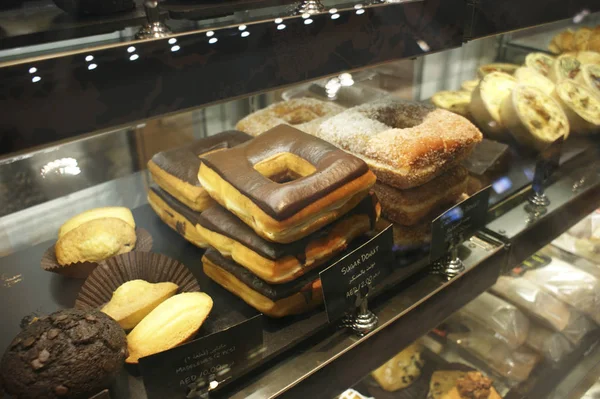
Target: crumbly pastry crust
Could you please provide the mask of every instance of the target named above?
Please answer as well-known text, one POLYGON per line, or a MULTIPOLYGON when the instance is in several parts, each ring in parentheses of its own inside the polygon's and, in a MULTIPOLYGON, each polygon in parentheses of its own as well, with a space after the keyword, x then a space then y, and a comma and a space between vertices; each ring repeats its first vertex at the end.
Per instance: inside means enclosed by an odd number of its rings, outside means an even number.
POLYGON ((375 176, 361 160, 319 139, 288 126, 281 125, 236 148, 203 157, 198 176, 202 185, 218 203, 236 215, 262 237, 268 240, 281 243, 289 243, 299 240, 344 215, 353 208, 365 197, 376 180, 375 176), (299 178, 283 183, 278 183, 273 176, 293 174, 299 178))
POLYGON ((445 205, 450 205, 455 203, 467 189, 468 171, 463 166, 458 166, 421 186, 404 190, 400 190, 382 183, 375 183, 374 191, 382 205, 382 214, 391 221, 406 226, 412 226, 418 224, 425 218, 445 205))
POLYGON ((317 307, 323 303, 322 286, 319 278, 307 284, 301 291, 309 291, 308 296, 299 291, 285 298, 274 300, 270 299, 254 290, 245 284, 232 274, 222 269, 204 256, 202 260, 204 273, 214 281, 229 291, 243 300, 249 305, 268 316, 275 318, 304 313, 317 307))
POLYGON ((320 123, 330 117, 342 112, 345 108, 338 105, 332 102, 326 102, 311 98, 301 98, 279 102, 271 105, 266 108, 251 114, 240 120, 236 126, 237 129, 253 136, 257 136, 270 129, 282 124, 292 126, 310 134, 314 134, 320 123))
POLYGON ((134 229, 136 226, 131 210, 125 207, 103 207, 101 208, 96 208, 85 211, 75 216, 68 220, 60 227, 58 237, 60 238, 72 230, 82 225, 83 224, 92 220, 104 218, 116 218, 124 221, 134 229))
POLYGON ((474 125, 460 115, 425 104, 406 101, 381 100, 349 109, 321 124, 318 136, 365 160, 380 181, 394 187, 404 189, 418 186, 424 184, 443 172, 452 168, 466 158, 476 143, 482 141, 482 134, 474 125))
POLYGON ((575 54, 563 54, 557 58, 552 66, 548 77, 556 84, 557 84, 566 79, 575 79, 580 72, 581 68, 581 62, 576 58, 575 54))
POLYGON ((525 61, 525 66, 535 70, 539 73, 546 77, 550 74, 550 71, 554 62, 555 58, 545 53, 537 52, 532 52, 527 55, 525 61))
POLYGON ((187 218, 176 209, 169 205, 157 192, 157 188, 151 188, 147 194, 148 203, 157 214, 163 222, 177 232, 188 241, 198 247, 202 248, 206 248, 208 244, 201 234, 200 235, 196 229, 195 220, 191 220, 187 218))
POLYGON ((124 253, 129 252, 135 247, 136 241, 135 229, 121 219, 113 218, 101 218, 85 222, 67 233, 60 237, 55 246, 56 258, 60 265, 65 265, 78 262, 98 262, 112 256, 124 253))
POLYGON ((213 208, 205 211, 196 227, 201 236, 209 245, 217 250, 224 256, 232 259, 237 263, 246 268, 265 281, 272 284, 279 284, 291 281, 317 267, 321 265, 345 249, 355 239, 369 231, 376 222, 381 211, 380 204, 366 197, 358 207, 368 202, 372 208, 370 213, 363 209, 359 210, 354 209, 348 214, 317 232, 296 243, 290 244, 279 244, 266 241, 233 215, 223 209, 213 208), (221 227, 228 226, 223 231, 219 226, 219 218, 221 227), (269 249, 268 253, 263 252, 263 249, 269 249))
MULTIPOLYGON (((592 64, 588 64, 582 66, 580 75, 579 73, 576 79, 576 82, 586 87, 592 91, 600 99, 600 65, 592 64)), ((600 57, 600 54, 597 55, 600 57)))

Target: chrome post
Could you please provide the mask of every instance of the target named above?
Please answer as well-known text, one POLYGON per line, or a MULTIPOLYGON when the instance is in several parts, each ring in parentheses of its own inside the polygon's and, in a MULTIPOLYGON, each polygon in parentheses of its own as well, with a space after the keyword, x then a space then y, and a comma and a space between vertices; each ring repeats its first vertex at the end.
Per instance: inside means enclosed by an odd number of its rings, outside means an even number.
POLYGON ((140 29, 136 35, 136 39, 141 39, 160 38, 169 36, 171 32, 167 25, 161 21, 158 0, 144 0, 144 7, 147 19, 147 24, 140 29))
POLYGON ((464 264, 463 263, 459 256, 459 243, 454 243, 451 248, 449 254, 445 257, 441 259, 434 262, 431 267, 431 273, 443 276, 449 280, 457 276, 465 270, 464 264))
POLYGON ((322 4, 320 0, 302 0, 296 4, 292 9, 292 15, 299 15, 308 14, 312 15, 324 12, 326 9, 324 5, 322 4))
POLYGON ((360 291, 357 295, 358 308, 358 312, 354 318, 353 322, 351 323, 350 328, 359 336, 363 336, 374 330, 378 323, 378 319, 376 315, 368 309, 368 291, 362 298, 360 291))

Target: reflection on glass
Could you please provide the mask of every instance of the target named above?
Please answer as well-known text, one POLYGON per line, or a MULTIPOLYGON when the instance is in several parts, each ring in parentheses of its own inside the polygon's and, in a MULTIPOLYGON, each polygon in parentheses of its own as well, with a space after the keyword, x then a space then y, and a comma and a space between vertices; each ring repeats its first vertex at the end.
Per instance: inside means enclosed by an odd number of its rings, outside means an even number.
POLYGON ((41 77, 37 76, 35 76, 32 78, 32 82, 34 83, 38 83, 37 82, 41 81, 41 77))
POLYGON ((302 13, 302 18, 304 19, 308 19, 310 16, 310 14, 308 13, 304 13, 303 15, 302 13))
POLYGON ((137 54, 132 54, 129 58, 130 61, 134 61, 138 59, 139 57, 139 55, 137 54))
POLYGON ((429 46, 425 41, 421 40, 417 40, 417 43, 421 49, 425 52, 431 51, 429 46))
POLYGON ((43 166, 40 172, 40 175, 45 178, 49 173, 55 173, 61 175, 79 175, 81 171, 78 165, 77 159, 70 158, 63 158, 52 161, 43 166))
POLYGON ((340 14, 336 14, 338 13, 331 15, 331 19, 332 19, 334 20, 339 18, 340 16, 340 14))
POLYGON ((240 25, 238 28, 238 30, 242 31, 246 30, 247 26, 245 25, 240 25))
POLYGON ((29 69, 29 73, 32 74, 37 72, 37 68, 36 67, 32 67, 29 69))
POLYGON ((93 63, 88 65, 88 70, 93 70, 97 68, 97 64, 93 63))
POLYGON ((357 15, 360 15, 364 13, 366 11, 363 9, 358 9, 356 12, 357 15))
POLYGON ((217 42, 218 40, 218 39, 213 37, 213 39, 212 37, 209 41, 210 44, 213 44, 217 42))
POLYGON ((245 31, 241 33, 242 38, 243 37, 246 37, 250 35, 250 32, 245 31))
POLYGON ((92 55, 88 55, 85 57, 85 61, 88 62, 90 62, 94 60, 94 57, 92 55))
POLYGON ((168 41, 168 43, 172 45, 176 43, 177 41, 177 39, 175 38, 170 38, 168 41))
POLYGON ((282 30, 286 28, 286 25, 284 24, 279 24, 277 27, 278 30, 282 30))
POLYGON ((305 26, 306 25, 312 24, 313 20, 311 19, 306 19, 304 22, 305 26))
POLYGON ((212 31, 208 31, 207 33, 206 31, 206 36, 208 37, 212 37, 214 34, 214 32, 212 31))
POLYGON ((180 50, 180 46, 179 45, 175 45, 171 47, 171 51, 173 52, 177 52, 176 51, 180 50))
POLYGON ((512 187, 512 181, 507 177, 505 176, 498 179, 492 183, 492 187, 494 191, 498 194, 502 194, 508 190, 512 187))
POLYGON ((363 5, 359 3, 359 4, 354 5, 354 8, 357 9, 362 9, 363 7, 363 5))
POLYGON ((130 53, 131 53, 135 52, 136 48, 133 46, 131 46, 127 48, 127 52, 130 53))
POLYGON ((336 14, 338 10, 335 8, 331 8, 329 11, 330 14, 336 14))

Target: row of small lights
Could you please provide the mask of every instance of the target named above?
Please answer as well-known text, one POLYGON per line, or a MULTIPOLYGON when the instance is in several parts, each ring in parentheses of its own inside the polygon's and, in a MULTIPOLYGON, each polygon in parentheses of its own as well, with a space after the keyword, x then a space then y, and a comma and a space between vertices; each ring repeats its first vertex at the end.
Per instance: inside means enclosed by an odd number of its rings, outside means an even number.
MULTIPOLYGON (((131 61, 139 60, 139 56, 136 52, 135 46, 129 46, 126 53, 130 54, 129 59, 131 61)), ((88 63, 87 67, 90 71, 95 69, 99 66, 91 61, 95 60, 93 55, 87 55, 84 60, 88 63)), ((168 39, 168 44, 171 45, 171 52, 177 52, 182 48, 177 43, 177 39, 175 38, 168 39)), ((241 25, 237 27, 240 32, 240 36, 244 38, 250 36, 250 33, 247 29, 247 25, 241 25)), ((214 31, 207 31, 205 36, 209 37, 208 44, 214 44, 218 42, 218 39, 213 35, 215 35, 214 31)), ((274 21, 278 30, 283 30, 287 27, 283 22, 283 18, 276 18, 274 21)), ((304 13, 302 16, 305 25, 309 25, 313 23, 310 13, 304 13)), ((341 17, 336 8, 333 8, 328 11, 331 15, 331 19, 335 20, 341 17)), ((362 15, 365 11, 362 4, 357 4, 354 6, 357 15, 362 15)), ((35 83, 41 81, 41 77, 37 75, 32 77, 32 82, 35 83)), ((28 72, 33 75, 38 71, 36 67, 31 67, 28 72)))

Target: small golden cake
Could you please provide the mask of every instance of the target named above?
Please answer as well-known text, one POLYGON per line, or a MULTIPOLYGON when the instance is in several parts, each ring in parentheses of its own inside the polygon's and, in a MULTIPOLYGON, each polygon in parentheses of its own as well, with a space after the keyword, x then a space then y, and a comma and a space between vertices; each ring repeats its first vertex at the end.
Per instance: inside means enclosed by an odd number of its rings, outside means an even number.
POLYGON ((115 290, 111 299, 102 309, 102 312, 110 316, 117 321, 122 328, 127 330, 133 328, 148 314, 161 303, 176 293, 178 288, 176 284, 170 282, 152 283, 140 279, 129 281, 121 285, 115 290))
POLYGON ((164 301, 153 310, 131 331, 127 337, 129 356, 125 362, 132 364, 138 364, 139 358, 147 356, 173 348, 193 338, 208 316, 213 306, 212 298, 208 294, 197 292, 189 292, 176 295, 164 301))
POLYGON ((471 100, 471 92, 467 91, 441 91, 434 94, 431 99, 432 103, 438 107, 458 114, 467 117, 469 116, 469 104, 471 100))
POLYGON ((68 231, 59 238, 55 246, 56 259, 60 265, 65 265, 78 262, 99 262, 109 257, 129 252, 135 247, 136 241, 136 234, 134 228, 129 224, 121 219, 112 217, 107 217, 88 221, 68 231))

